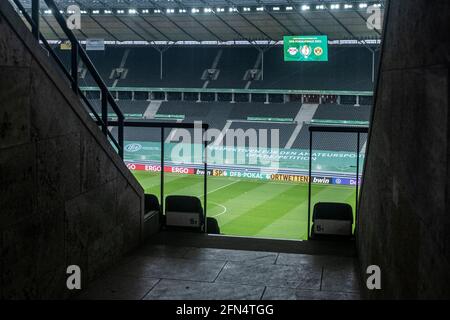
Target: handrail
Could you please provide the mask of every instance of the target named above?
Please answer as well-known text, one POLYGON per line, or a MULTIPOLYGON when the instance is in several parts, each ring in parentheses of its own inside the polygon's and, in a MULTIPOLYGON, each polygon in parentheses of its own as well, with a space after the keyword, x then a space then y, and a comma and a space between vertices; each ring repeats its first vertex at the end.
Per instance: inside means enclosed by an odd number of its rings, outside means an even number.
MULTIPOLYGON (((196 129, 198 128, 206 131, 209 127, 209 125, 205 123, 201 123, 200 125, 196 123, 179 123, 157 122, 149 122, 148 120, 134 121, 127 120, 122 122, 123 126, 128 127, 155 128, 160 128, 161 151, 160 160, 161 164, 160 185, 160 200, 161 212, 165 211, 164 210, 164 146, 165 145, 164 138, 164 129, 169 128, 173 128, 196 129)), ((207 222, 206 224, 207 216, 207 177, 208 175, 207 154, 206 150, 208 146, 208 142, 202 133, 202 140, 204 147, 204 178, 204 184, 203 195, 204 209, 203 213, 205 222, 203 231, 207 233, 207 222)), ((120 122, 116 121, 110 121, 110 126, 118 126, 120 122)))
POLYGON ((324 126, 311 126, 307 129, 311 132, 321 132, 350 133, 368 133, 369 128, 366 126, 339 126, 328 125, 324 126))
POLYGON ((311 126, 308 128, 310 137, 309 144, 309 152, 308 193, 308 213, 307 230, 307 234, 308 240, 310 239, 311 227, 310 228, 311 216, 311 205, 312 201, 311 197, 312 187, 312 167, 313 133, 316 132, 339 133, 353 133, 357 135, 357 139, 356 152, 358 155, 356 158, 356 181, 355 186, 356 190, 355 209, 355 221, 354 225, 357 226, 358 214, 359 192, 359 184, 360 180, 359 171, 359 164, 360 142, 360 135, 363 133, 368 133, 370 127, 364 126, 336 126, 328 125, 326 126, 311 126))
MULTIPOLYGON (((323 90, 307 90, 285 89, 255 89, 233 88, 187 88, 165 87, 130 87, 120 87, 108 88, 112 91, 123 92, 170 92, 211 93, 231 93, 272 94, 298 94, 321 95, 330 95, 353 96, 373 96, 373 91, 355 91, 323 90)), ((98 91, 98 88, 89 86, 85 86, 80 89, 87 91, 98 91)))
POLYGON ((73 91, 76 95, 80 96, 82 100, 93 114, 98 124, 102 127, 102 131, 106 137, 110 138, 114 145, 118 150, 120 157, 123 158, 124 137, 123 136, 123 124, 125 117, 114 99, 105 83, 85 51, 80 45, 73 32, 67 26, 65 19, 54 2, 53 0, 44 0, 48 7, 54 15, 56 20, 71 43, 72 50, 71 61, 71 73, 68 72, 66 68, 43 35, 39 30, 39 1, 32 0, 32 18, 26 11, 20 0, 12 0, 21 12, 31 27, 34 35, 38 41, 40 40, 61 69, 64 75, 70 80, 73 91), (101 118, 97 113, 78 85, 78 58, 81 59, 101 91, 101 101, 102 107, 101 118), (118 117, 119 131, 117 141, 108 129, 108 102, 118 117))
MULTIPOLYGON (((174 122, 162 122, 143 120, 124 120, 124 126, 129 127, 135 127, 158 128, 179 128, 190 129, 201 128, 205 130, 209 130, 209 125, 205 123, 201 123, 201 126, 194 123, 174 122)), ((119 125, 118 121, 109 121, 109 125, 114 127, 119 125)))

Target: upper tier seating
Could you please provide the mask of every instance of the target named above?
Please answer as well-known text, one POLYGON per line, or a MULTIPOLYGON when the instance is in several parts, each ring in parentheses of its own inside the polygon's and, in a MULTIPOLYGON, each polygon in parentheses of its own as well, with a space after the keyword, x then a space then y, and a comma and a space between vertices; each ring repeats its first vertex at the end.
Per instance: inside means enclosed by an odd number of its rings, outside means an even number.
MULTIPOLYGON (((333 133, 313 132, 313 143, 312 145, 313 151, 325 150, 328 151, 355 151, 357 147, 357 135, 353 133, 333 133)), ((310 137, 309 126, 311 125, 305 124, 302 128, 292 147, 292 148, 297 149, 309 149, 309 141, 310 137)), ((362 150, 365 143, 367 139, 367 134, 360 134, 360 150, 362 150)))
MULTIPOLYGON (((158 110, 156 115, 181 115, 185 117, 177 121, 190 122, 201 121, 208 124, 210 128, 222 130, 226 127, 228 121, 233 121, 229 124, 228 129, 240 129, 244 130, 253 129, 279 129, 279 146, 284 148, 299 124, 294 122, 260 121, 248 121, 248 117, 275 118, 295 118, 301 107, 299 103, 275 104, 248 103, 208 102, 197 103, 192 102, 168 101, 162 103, 158 110)), ((312 119, 339 120, 353 120, 364 121, 369 118, 370 107, 366 106, 359 107, 336 105, 320 105, 312 119)), ((313 150, 340 151, 356 151, 357 139, 355 134, 349 133, 314 133, 313 150)), ((161 134, 159 129, 149 128, 126 128, 125 133, 125 140, 134 141, 161 141, 161 134)), ((301 149, 309 149, 309 124, 305 123, 292 144, 292 148, 301 149)), ((367 139, 367 134, 360 134, 360 150, 362 150, 367 139)), ((165 129, 164 136, 165 141, 169 136, 176 137, 170 134, 177 130, 165 129)), ((128 102, 127 103, 149 104, 145 101, 128 102)), ((164 121, 174 123, 176 119, 164 121)), ((148 120, 152 121, 163 121, 165 120, 148 120)), ((130 110, 125 108, 125 113, 130 110)), ((116 128, 112 131, 116 134, 116 128)), ((270 142, 270 134, 268 137, 270 142)))
POLYGON ((265 53, 264 74, 264 81, 253 81, 250 88, 255 89, 292 89, 315 90, 358 90, 367 91, 372 90, 373 86, 372 79, 372 55, 367 49, 350 47, 344 48, 329 47, 329 62, 285 62, 283 56, 283 49, 280 47, 276 47, 269 50, 265 53))
POLYGON ((370 114, 371 106, 354 106, 348 105, 326 104, 321 104, 318 108, 313 118, 315 120, 333 120, 356 121, 370 121, 370 114))
MULTIPOLYGON (((228 88, 244 89, 249 81, 243 79, 247 71, 254 68, 261 69, 261 59, 258 60, 259 53, 254 47, 171 47, 163 53, 163 77, 160 79, 160 53, 152 47, 115 47, 107 46, 105 51, 89 51, 88 54, 108 86, 129 87, 202 88, 206 81, 201 79, 204 71, 213 67, 215 58, 220 56, 216 67, 219 71, 217 79, 209 81, 207 88, 230 89, 228 88), (123 60, 125 72, 123 77, 111 77, 113 70, 121 66, 123 60)), ((371 91, 373 87, 372 78, 372 55, 367 49, 359 47, 329 47, 329 62, 284 62, 282 46, 275 46, 264 53, 264 78, 251 81, 249 89, 279 89, 371 91)), ((62 59, 66 66, 70 70, 70 51, 63 51, 56 49, 57 53, 62 59)), ((94 85, 90 75, 86 74, 80 78, 80 85, 85 86, 94 85)))
MULTIPOLYGON (((121 100, 116 102, 126 118, 143 118, 144 113, 148 106, 150 102, 144 101, 135 101, 125 100, 121 100)), ((89 100, 91 104, 98 114, 101 114, 101 100, 89 100)), ((115 114, 109 104, 108 107, 108 114, 115 114)))
POLYGON ((276 105, 272 104, 256 103, 239 103, 235 104, 230 115, 230 119, 246 119, 249 117, 280 118, 289 119, 294 119, 300 109, 301 105, 300 103, 288 103, 276 105))

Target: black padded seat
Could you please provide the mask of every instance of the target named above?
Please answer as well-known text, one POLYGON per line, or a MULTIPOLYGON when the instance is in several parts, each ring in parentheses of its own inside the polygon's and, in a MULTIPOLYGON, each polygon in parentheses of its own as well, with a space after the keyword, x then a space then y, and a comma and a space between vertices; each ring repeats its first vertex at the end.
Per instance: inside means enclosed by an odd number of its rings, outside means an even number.
POLYGON ((316 203, 313 211, 313 215, 312 238, 322 238, 331 236, 332 237, 338 236, 339 237, 352 237, 353 216, 352 207, 345 203, 324 203, 316 203))
POLYGON ((166 197, 165 204, 165 214, 166 226, 181 227, 197 228, 201 230, 204 225, 203 209, 199 198, 191 196, 186 196, 172 195, 166 197))

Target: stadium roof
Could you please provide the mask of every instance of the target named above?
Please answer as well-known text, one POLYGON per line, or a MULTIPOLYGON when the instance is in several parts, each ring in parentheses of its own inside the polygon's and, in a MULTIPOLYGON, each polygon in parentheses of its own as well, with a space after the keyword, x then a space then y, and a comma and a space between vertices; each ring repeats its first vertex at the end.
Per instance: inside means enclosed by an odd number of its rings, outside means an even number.
MULTIPOLYGON (((187 0, 54 0, 63 12, 71 5, 78 5, 81 9, 81 30, 76 32, 80 40, 88 38, 100 38, 109 41, 123 42, 128 41, 155 43, 155 41, 171 42, 184 41, 202 42, 207 41, 219 42, 234 41, 280 41, 286 35, 328 35, 330 40, 379 40, 382 31, 368 28, 366 21, 370 15, 367 8, 373 5, 378 6, 383 14, 384 8, 384 0, 376 1, 344 0, 187 0)), ((42 13, 41 30, 48 40, 66 40, 51 13, 42 4, 42 13)), ((29 8, 31 0, 22 0, 23 4, 29 8)))

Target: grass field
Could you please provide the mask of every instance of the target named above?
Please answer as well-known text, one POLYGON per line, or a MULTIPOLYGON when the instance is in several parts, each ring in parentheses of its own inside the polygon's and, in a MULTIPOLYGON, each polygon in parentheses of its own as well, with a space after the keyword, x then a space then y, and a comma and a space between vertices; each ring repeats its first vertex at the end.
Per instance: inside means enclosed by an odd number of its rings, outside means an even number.
MULTIPOLYGON (((222 235, 249 236, 263 238, 273 238, 303 240, 307 238, 308 185, 285 182, 275 182, 252 179, 241 179, 222 177, 208 177, 207 213, 208 217, 214 217, 218 220, 222 235)), ((165 196, 172 195, 188 195, 197 196, 203 199, 203 176, 165 173, 165 179, 164 190, 165 196)), ((345 202, 354 207, 355 199, 355 188, 347 186, 325 185, 312 185, 312 203, 319 202, 345 202)), ((152 172, 134 171, 134 174, 147 193, 151 193, 160 196, 160 174, 152 172)))

